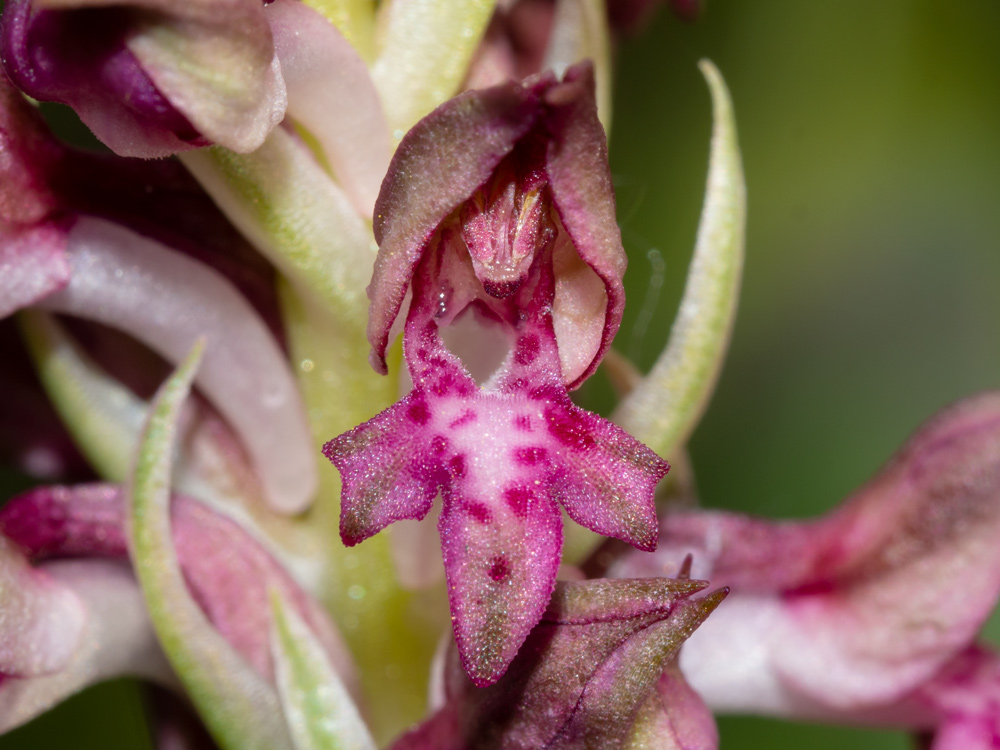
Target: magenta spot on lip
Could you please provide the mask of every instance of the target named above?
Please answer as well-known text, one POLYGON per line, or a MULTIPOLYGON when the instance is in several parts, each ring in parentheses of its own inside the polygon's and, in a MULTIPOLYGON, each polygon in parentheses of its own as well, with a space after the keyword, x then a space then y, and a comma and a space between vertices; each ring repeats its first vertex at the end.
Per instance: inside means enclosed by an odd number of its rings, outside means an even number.
POLYGON ((545 459, 546 455, 546 448, 538 446, 528 446, 526 447, 520 447, 514 450, 514 459, 519 463, 527 465, 535 465, 545 459))
POLYGON ((426 403, 422 400, 418 400, 411 403, 407 411, 407 417, 415 424, 421 426, 426 425, 430 419, 430 411, 426 403))
POLYGON ((454 429, 462 426, 476 420, 478 415, 472 410, 466 410, 462 415, 450 423, 449 428, 454 429))
POLYGON ((516 516, 522 518, 526 516, 529 503, 533 498, 533 494, 530 488, 520 485, 515 485, 509 487, 504 490, 504 498, 516 516))
POLYGON ((523 392, 528 390, 529 386, 528 380, 522 377, 515 378, 512 378, 507 384, 507 390, 510 392, 523 392))
POLYGON ((431 441, 431 446, 432 452, 436 455, 441 455, 448 449, 448 439, 440 435, 435 435, 431 441))
POLYGON ((552 401, 556 401, 560 400, 560 396, 565 396, 565 394, 560 392, 556 386, 547 383, 533 389, 528 393, 528 397, 534 400, 552 401))
POLYGON ((511 566, 505 556, 498 555, 493 557, 488 574, 492 580, 498 582, 508 577, 511 571, 511 566))
POLYGON ((484 290, 491 296, 498 299, 506 299, 510 297, 519 289, 525 279, 523 277, 515 280, 497 281, 490 279, 482 280, 484 290))
POLYGON ((490 511, 484 504, 474 501, 466 501, 465 508, 474 519, 483 524, 488 524, 491 522, 492 518, 490 511))
POLYGON ((449 462, 449 471, 452 477, 457 479, 465 476, 466 470, 464 455, 459 454, 452 457, 449 462))
POLYGON ((454 389, 455 381, 454 377, 449 373, 445 373, 436 379, 431 386, 431 389, 434 394, 438 396, 443 396, 448 395, 454 389))
POLYGON ((532 432, 532 425, 530 416, 525 414, 519 414, 514 416, 513 423, 514 428, 520 431, 527 432, 532 432))
POLYGON ((584 450, 594 447, 596 441, 590 431, 581 423, 573 419, 569 412, 558 409, 548 409, 545 413, 550 433, 565 445, 579 449, 584 450))
POLYGON ((529 335, 519 339, 517 343, 514 355, 514 361, 520 365, 530 365, 536 358, 540 349, 540 344, 537 336, 529 335))

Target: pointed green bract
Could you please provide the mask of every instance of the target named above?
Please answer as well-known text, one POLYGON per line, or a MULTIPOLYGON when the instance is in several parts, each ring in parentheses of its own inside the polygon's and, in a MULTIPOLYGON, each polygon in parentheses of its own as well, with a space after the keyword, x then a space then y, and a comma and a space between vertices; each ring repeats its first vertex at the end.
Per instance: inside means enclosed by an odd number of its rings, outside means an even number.
POLYGON ((704 60, 699 64, 712 93, 714 120, 707 190, 693 258, 681 304, 667 345, 649 374, 619 405, 611 419, 666 458, 686 443, 706 408, 726 353, 735 316, 744 255, 745 214, 745 187, 731 99, 720 74, 711 62, 704 60))
POLYGON ((130 554, 157 635, 168 658, 213 737, 223 750, 291 750, 292 745, 282 718, 280 703, 275 690, 259 676, 212 626, 186 587, 172 540, 169 508, 171 463, 179 416, 204 348, 204 341, 200 339, 173 375, 165 382, 153 401, 151 413, 140 437, 137 457, 129 485, 128 523, 130 554))
POLYGON ((323 648, 307 626, 277 591, 271 591, 272 635, 271 639, 277 683, 286 719, 296 750, 375 750, 375 745, 358 711, 341 680, 332 667, 323 648))
POLYGON ((106 374, 81 350, 50 314, 35 310, 22 312, 20 324, 43 386, 78 447, 101 477, 114 482, 125 482, 131 465, 133 450, 146 413, 147 404, 132 393, 129 389, 106 374))
POLYGON ((396 143, 419 120, 440 104, 457 93, 493 12, 496 0, 395 0, 383 5, 384 18, 381 51, 372 69, 372 75, 381 96, 390 130, 396 143))

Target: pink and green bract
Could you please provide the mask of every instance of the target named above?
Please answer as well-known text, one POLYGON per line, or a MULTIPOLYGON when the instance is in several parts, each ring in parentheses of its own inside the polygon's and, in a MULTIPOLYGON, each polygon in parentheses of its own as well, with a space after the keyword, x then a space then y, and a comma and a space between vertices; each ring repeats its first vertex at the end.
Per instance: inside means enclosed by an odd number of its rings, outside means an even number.
POLYGON ((604 133, 596 116, 591 69, 585 65, 570 69, 562 82, 549 75, 461 95, 426 117, 404 139, 387 175, 375 212, 375 234, 381 245, 372 284, 369 331, 373 364, 384 371, 390 329, 408 289, 413 292, 403 331, 403 351, 414 389, 393 407, 328 443, 323 450, 343 475, 341 534, 346 545, 357 544, 397 520, 425 518, 439 492, 444 504, 438 521, 457 645, 463 664, 475 684, 485 686, 499 679, 545 610, 554 586, 562 549, 561 505, 577 523, 645 550, 655 549, 658 530, 652 493, 668 464, 615 425, 572 404, 568 392, 595 370, 620 322, 625 259, 615 218, 604 133), (502 331, 510 348, 498 370, 480 386, 442 338, 442 329, 470 314, 483 326, 502 331))

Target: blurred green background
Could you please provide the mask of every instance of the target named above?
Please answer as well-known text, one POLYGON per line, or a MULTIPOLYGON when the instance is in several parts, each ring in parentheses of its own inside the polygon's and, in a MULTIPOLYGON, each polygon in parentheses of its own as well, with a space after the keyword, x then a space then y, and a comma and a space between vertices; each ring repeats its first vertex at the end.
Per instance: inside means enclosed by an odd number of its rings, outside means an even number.
MULTIPOLYGON (((617 344, 648 368, 666 339, 692 251, 704 186, 711 112, 709 98, 695 63, 704 56, 713 60, 726 78, 734 100, 748 186, 748 224, 745 280, 732 346, 715 398, 690 447, 703 505, 773 516, 800 517, 823 513, 867 479, 920 423, 949 402, 1000 384, 1000 4, 995 1, 710 0, 700 23, 685 26, 666 14, 620 50, 611 151, 620 219, 630 260, 626 322, 617 344), (662 265, 662 289, 649 283, 662 265), (644 326, 643 304, 653 311, 644 326)), ((798 748, 909 748, 903 734, 800 726, 757 719, 722 719, 722 747, 727 750, 798 748)))
MULTIPOLYGON (((652 26, 620 47, 611 153, 623 234, 631 257, 628 311, 617 345, 647 368, 663 345, 679 298, 693 243, 703 193, 710 124, 709 96, 695 64, 702 56, 714 60, 729 83, 735 104, 748 184, 749 215, 746 274, 733 345, 715 398, 690 447, 703 504, 775 516, 808 516, 826 511, 870 476, 913 429, 942 406, 976 391, 1000 385, 1000 3, 995 0, 810 0, 711 0, 700 23, 685 26, 663 12, 652 26)), ((91 690, 39 721, 0 739, 0 748, 148 748, 138 694, 125 682, 91 690)), ((910 746, 903 734, 796 725, 759 719, 727 718, 720 721, 724 750, 809 748, 902 749, 910 746)), ((600 386, 585 398, 600 403, 600 386)))

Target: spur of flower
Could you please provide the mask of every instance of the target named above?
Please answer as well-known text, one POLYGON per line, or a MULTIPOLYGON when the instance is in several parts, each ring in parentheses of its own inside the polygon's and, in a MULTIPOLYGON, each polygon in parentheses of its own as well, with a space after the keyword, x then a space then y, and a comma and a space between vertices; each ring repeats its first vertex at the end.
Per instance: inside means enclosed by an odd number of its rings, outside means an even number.
MULTIPOLYGON (((579 524, 647 550, 654 548, 657 525, 652 491, 668 469, 666 463, 615 425, 572 404, 567 393, 595 370, 620 323, 624 301, 621 278, 626 262, 615 217, 604 133, 597 116, 592 69, 586 65, 569 69, 561 81, 550 75, 462 94, 428 115, 401 141, 375 206, 375 234, 380 246, 369 291, 372 364, 383 373, 390 329, 409 290, 410 298, 403 328, 403 350, 413 388, 399 403, 357 428, 329 442, 323 450, 343 474, 341 537, 352 546, 400 519, 424 519, 439 490, 444 504, 438 521, 456 639, 466 668, 478 686, 493 683, 504 671, 547 605, 561 560, 562 532, 559 505, 579 524), (480 386, 443 337, 450 327, 481 325, 487 333, 463 331, 465 337, 498 334, 493 343, 502 354, 499 366, 480 386)), ((451 344, 461 352, 461 333, 451 344)))

